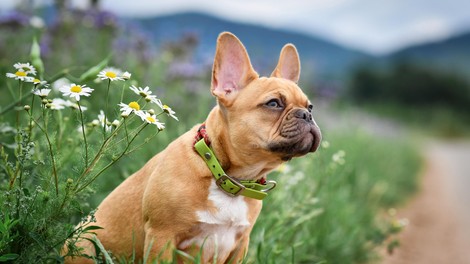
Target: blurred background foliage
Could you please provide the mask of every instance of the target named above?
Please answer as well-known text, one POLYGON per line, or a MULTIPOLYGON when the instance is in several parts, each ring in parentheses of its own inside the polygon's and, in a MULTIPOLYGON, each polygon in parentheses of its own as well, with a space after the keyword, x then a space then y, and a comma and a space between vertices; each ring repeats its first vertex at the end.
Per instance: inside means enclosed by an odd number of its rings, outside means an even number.
MULTIPOLYGON (((110 56, 109 65, 132 73, 132 83, 141 86, 150 86, 153 91, 177 112, 180 122, 167 123, 167 129, 143 146, 136 155, 126 157, 93 184, 93 194, 80 204, 81 211, 63 221, 64 225, 72 226, 85 214, 96 207, 106 195, 176 137, 203 120, 215 103, 209 91, 212 62, 217 35, 225 30, 234 32, 246 46, 256 70, 263 75, 268 75, 275 66, 280 49, 287 42, 293 42, 299 50, 303 66, 301 86, 315 104, 314 116, 322 129, 325 141, 318 153, 291 162, 272 175, 279 183, 279 190, 274 191, 266 201, 263 211, 252 235, 252 243, 248 263, 358 263, 377 261, 376 249, 381 249, 400 228, 394 215, 384 213, 390 208, 401 204, 416 190, 420 160, 416 147, 416 140, 401 132, 403 126, 412 127, 428 135, 460 136, 468 134, 470 121, 470 76, 463 59, 469 56, 468 49, 450 49, 456 52, 443 58, 435 45, 409 48, 386 56, 375 56, 343 47, 321 39, 292 32, 230 22, 202 14, 187 13, 143 19, 118 17, 99 8, 98 1, 91 1, 88 10, 69 9, 66 1, 56 0, 53 5, 32 8, 28 1, 21 1, 16 10, 1 13, 0 23, 0 112, 13 100, 7 89, 12 84, 4 76, 15 62, 28 62, 32 39, 38 38, 45 67, 44 79, 50 80, 60 73, 73 82, 85 71, 110 56), (369 133, 363 118, 356 118, 351 112, 361 116, 380 115, 394 120, 391 126, 383 128, 384 133, 369 133)), ((102 109, 105 90, 97 90, 85 104, 89 122, 102 109)), ((0 119, 3 125, 12 121, 15 115, 10 111, 0 119)), ((6 134, 1 134, 1 145, 10 140, 6 134)), ((468 38, 461 36, 453 41, 466 42, 468 38)), ((120 93, 111 92, 114 99, 120 98, 120 93)), ((85 84, 93 88, 96 84, 93 80, 85 84)), ((450 40, 440 46, 446 51, 450 40)), ((371 126, 384 126, 379 122, 371 126)))

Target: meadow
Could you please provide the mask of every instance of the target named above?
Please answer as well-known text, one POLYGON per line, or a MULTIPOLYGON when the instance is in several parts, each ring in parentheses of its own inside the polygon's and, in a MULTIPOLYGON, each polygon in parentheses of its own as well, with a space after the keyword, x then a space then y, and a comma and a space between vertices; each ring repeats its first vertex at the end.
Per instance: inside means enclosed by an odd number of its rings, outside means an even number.
MULTIPOLYGON (((76 227, 79 222, 87 222, 101 200, 114 188, 172 140, 196 124, 202 122, 215 102, 209 92, 211 65, 193 61, 191 55, 196 43, 190 36, 162 47, 154 47, 143 32, 121 25, 111 16, 103 19, 104 13, 65 12, 50 24, 43 26, 20 22, 29 17, 24 14, 16 22, 0 26, 0 149, 0 262, 15 263, 63 263, 61 249, 67 239, 72 240, 99 227, 76 227), (94 89, 87 95, 81 93, 79 101, 60 90, 65 86, 69 92, 85 92, 87 88, 94 89), (146 115, 142 118, 135 113, 136 106, 135 102, 146 115), (33 66, 35 75, 25 69, 33 66), (56 98, 71 102, 59 104, 56 98), (18 66, 18 62, 31 64, 18 66)), ((397 218, 393 208, 401 204, 416 190, 420 159, 410 138, 387 138, 366 133, 358 126, 339 129, 322 127, 322 108, 314 109, 314 116, 322 129, 324 140, 318 152, 290 162, 279 168, 268 177, 278 182, 278 186, 265 200, 262 212, 252 233, 250 250, 245 263, 371 263, 379 261, 379 252, 386 249, 392 251, 399 243, 394 236, 407 222, 397 218)), ((104 257, 96 262, 120 263, 97 242, 93 241, 104 257)), ((79 254, 78 249, 71 243, 69 254, 79 254)), ((308 91, 315 102, 321 100, 312 91, 308 91)))

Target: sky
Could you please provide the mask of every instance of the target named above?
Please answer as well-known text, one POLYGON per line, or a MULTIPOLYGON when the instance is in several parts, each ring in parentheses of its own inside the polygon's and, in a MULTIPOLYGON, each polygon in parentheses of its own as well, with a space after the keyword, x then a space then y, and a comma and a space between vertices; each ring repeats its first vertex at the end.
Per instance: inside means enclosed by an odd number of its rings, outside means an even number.
MULTIPOLYGON (((100 5, 103 9, 111 11, 124 16, 140 16, 144 17, 188 11, 198 11, 210 14, 233 21, 264 25, 270 27, 293 30, 324 38, 344 46, 379 55, 389 53, 407 46, 432 41, 441 40, 462 32, 470 31, 470 1, 466 0, 165 0, 100 0, 100 5)), ((12 7, 19 2, 26 2, 43 3, 52 0, 0 0, 0 10, 5 10, 12 7)), ((84 7, 89 0, 69 0, 77 7, 84 7)))

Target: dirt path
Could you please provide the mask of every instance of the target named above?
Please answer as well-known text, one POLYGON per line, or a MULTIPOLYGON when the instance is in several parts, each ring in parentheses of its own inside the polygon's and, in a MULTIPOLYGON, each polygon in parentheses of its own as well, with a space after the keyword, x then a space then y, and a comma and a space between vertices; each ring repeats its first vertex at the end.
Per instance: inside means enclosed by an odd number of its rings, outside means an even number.
POLYGON ((393 255, 384 257, 383 264, 431 264, 435 263, 464 264, 470 264, 470 141, 460 141, 458 142, 433 142, 426 145, 425 152, 426 164, 421 181, 421 190, 410 202, 405 208, 399 210, 399 216, 408 218, 410 223, 400 236, 400 246, 393 255))

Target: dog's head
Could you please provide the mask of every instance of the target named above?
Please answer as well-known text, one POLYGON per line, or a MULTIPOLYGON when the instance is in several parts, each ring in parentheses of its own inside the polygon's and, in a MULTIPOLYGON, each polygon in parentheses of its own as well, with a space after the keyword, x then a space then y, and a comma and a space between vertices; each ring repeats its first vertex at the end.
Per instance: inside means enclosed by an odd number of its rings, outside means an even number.
POLYGON ((314 120, 312 114, 313 106, 307 97, 297 85, 300 74, 300 61, 296 48, 291 44, 284 45, 278 63, 270 77, 259 77, 253 68, 245 48, 235 35, 224 31, 218 38, 215 58, 213 67, 211 91, 217 99, 222 112, 231 148, 243 153, 245 156, 262 155, 258 158, 273 157, 277 159, 286 160, 312 152, 316 151, 321 141, 321 132, 314 120))

